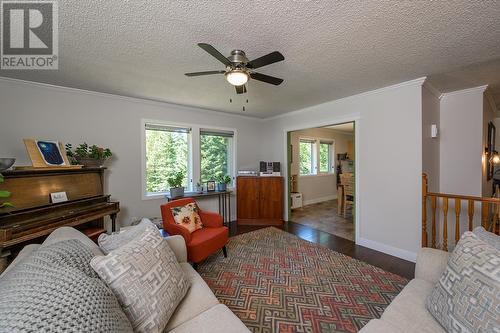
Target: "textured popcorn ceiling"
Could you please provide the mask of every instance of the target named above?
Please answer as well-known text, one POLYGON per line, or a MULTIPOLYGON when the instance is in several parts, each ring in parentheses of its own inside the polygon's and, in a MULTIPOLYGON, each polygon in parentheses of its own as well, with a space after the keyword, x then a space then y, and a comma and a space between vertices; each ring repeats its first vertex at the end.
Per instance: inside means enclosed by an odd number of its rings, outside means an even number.
POLYGON ((139 0, 59 0, 60 63, 58 71, 0 71, 0 76, 4 76, 102 92, 145 98, 261 117, 268 117, 426 75, 450 72, 475 63, 491 61, 500 57, 500 1, 336 1, 326 0, 294 1, 264 0, 260 1, 158 0, 143 1, 139 0), (276 49, 284 54, 286 61, 261 68, 260 72, 284 78, 285 82, 278 87, 254 81, 250 82, 247 96, 237 96, 222 75, 187 78, 182 73, 193 71, 221 69, 222 65, 195 45, 199 42, 210 43, 227 56, 232 49, 243 49, 251 60, 276 49), (240 110, 245 98, 249 99, 246 113, 240 110))

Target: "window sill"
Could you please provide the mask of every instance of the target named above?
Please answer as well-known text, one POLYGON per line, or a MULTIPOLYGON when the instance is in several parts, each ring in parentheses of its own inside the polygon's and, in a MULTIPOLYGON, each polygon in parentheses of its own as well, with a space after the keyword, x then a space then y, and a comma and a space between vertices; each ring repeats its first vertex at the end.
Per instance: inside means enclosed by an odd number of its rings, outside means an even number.
POLYGON ((303 175, 299 175, 299 178, 303 178, 320 177, 333 176, 336 174, 332 172, 333 173, 321 173, 317 174, 303 175))

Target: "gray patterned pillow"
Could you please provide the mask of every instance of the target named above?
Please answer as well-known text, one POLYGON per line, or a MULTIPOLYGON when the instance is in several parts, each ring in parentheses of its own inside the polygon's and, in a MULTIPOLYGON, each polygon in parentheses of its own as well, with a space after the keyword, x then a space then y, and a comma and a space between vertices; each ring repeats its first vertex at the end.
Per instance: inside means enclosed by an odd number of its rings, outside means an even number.
POLYGON ((479 238, 490 245, 494 247, 498 250, 500 251, 500 236, 497 235, 491 232, 486 231, 483 227, 476 227, 473 231, 474 234, 479 238))
POLYGON ((114 233, 110 235, 106 234, 101 234, 98 239, 98 244, 102 252, 106 254, 128 243, 138 236, 143 233, 143 232, 147 226, 155 226, 148 218, 143 218, 140 223, 134 226, 130 227, 123 231, 114 233))
POLYGON ((162 332, 166 326, 172 314, 185 295, 189 287, 189 281, 185 276, 174 254, 155 226, 150 225, 146 227, 143 233, 127 244, 111 252, 107 255, 94 257, 91 261, 91 266, 108 285, 117 297, 123 309, 132 323, 135 332, 162 332))
POLYGON ((132 332, 132 327, 114 295, 92 270, 89 263, 93 255, 89 248, 78 240, 67 240, 48 245, 35 251, 6 273, 0 280, 0 332, 132 332))
POLYGON ((465 232, 450 257, 446 268, 439 281, 427 299, 426 306, 428 310, 437 321, 449 332, 497 332, 500 325, 500 252, 482 240, 472 232, 465 232))

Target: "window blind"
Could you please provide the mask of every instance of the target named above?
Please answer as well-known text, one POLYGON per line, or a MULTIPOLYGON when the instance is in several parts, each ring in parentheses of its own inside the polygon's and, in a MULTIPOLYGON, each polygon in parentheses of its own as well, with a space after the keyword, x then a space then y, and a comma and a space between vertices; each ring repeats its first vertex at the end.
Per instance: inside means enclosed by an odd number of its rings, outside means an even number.
POLYGON ((306 143, 313 144, 315 143, 315 140, 311 139, 300 139, 301 144, 302 143, 306 143))
POLYGON ((191 132, 191 128, 183 127, 178 127, 165 125, 151 124, 146 124, 145 126, 146 130, 164 131, 169 132, 185 133, 189 133, 191 132))
POLYGON ((200 135, 221 136, 219 137, 230 137, 230 138, 234 137, 234 132, 232 131, 215 130, 205 129, 201 129, 200 131, 200 135))

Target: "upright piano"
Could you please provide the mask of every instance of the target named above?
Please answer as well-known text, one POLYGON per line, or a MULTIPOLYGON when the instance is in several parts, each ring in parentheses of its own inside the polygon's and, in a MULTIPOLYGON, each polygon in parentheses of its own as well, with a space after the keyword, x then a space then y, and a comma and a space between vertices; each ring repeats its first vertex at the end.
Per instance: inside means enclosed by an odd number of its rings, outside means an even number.
POLYGON ((115 231, 115 223, 117 214, 120 210, 118 202, 112 202, 109 195, 105 195, 104 176, 105 168, 82 168, 80 169, 51 169, 19 170, 2 172, 6 181, 0 184, 0 189, 10 191, 12 196, 8 200, 14 207, 0 209, 0 251, 19 244, 28 243, 49 234, 54 230, 62 226, 71 226, 79 229, 95 240, 98 235, 106 231, 104 224, 104 217, 110 216, 112 224, 112 230, 115 231), (65 192, 68 200, 60 203, 52 203, 50 193, 65 192))

